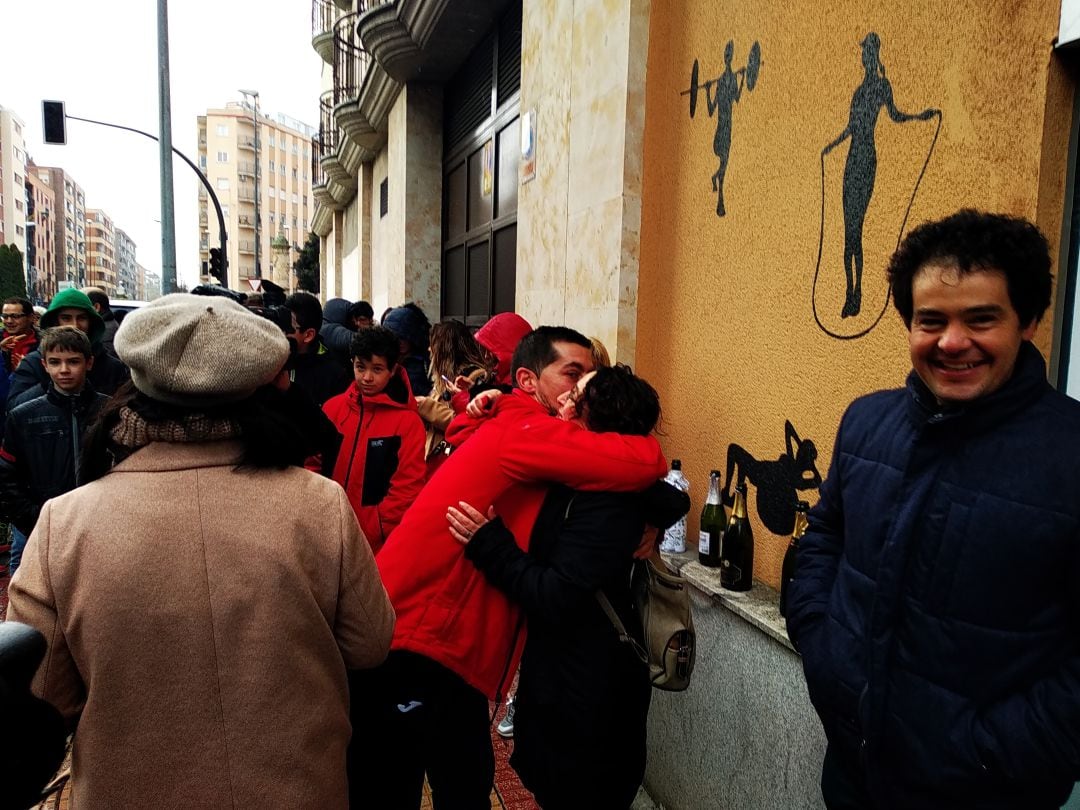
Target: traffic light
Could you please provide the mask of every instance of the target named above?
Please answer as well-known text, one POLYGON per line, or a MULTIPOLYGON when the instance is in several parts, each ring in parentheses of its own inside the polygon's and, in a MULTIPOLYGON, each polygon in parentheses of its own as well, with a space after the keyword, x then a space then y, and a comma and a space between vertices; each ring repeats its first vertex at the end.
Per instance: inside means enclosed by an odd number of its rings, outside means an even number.
POLYGON ((44 143, 49 144, 66 144, 66 116, 64 102, 44 100, 42 104, 44 143))
POLYGON ((220 248, 211 248, 209 251, 210 261, 210 274, 218 279, 221 284, 226 284, 224 257, 220 248))

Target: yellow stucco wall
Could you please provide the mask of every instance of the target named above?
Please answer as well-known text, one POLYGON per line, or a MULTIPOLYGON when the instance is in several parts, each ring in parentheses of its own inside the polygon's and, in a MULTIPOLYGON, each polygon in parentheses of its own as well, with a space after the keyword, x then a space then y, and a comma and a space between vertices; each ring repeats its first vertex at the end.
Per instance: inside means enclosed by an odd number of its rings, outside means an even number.
MULTIPOLYGON (((821 236, 821 258, 816 293, 819 319, 834 334, 851 334, 869 328, 885 304, 884 266, 897 241, 903 216, 924 163, 927 169, 912 203, 907 228, 967 205, 1022 215, 1037 220, 1056 251, 1060 239, 1072 87, 1050 54, 1060 6, 1056 0, 892 4, 857 0, 733 3, 691 0, 653 5, 647 74, 642 228, 637 345, 637 367, 661 392, 665 418, 665 450, 684 461, 695 503, 689 528, 693 538, 710 468, 724 469, 729 443, 737 443, 758 461, 774 461, 785 452, 785 419, 818 448, 817 469, 826 476, 837 423, 849 401, 872 390, 900 385, 909 368, 905 328, 890 304, 877 326, 859 339, 837 340, 818 327, 811 304, 821 236), (876 123, 877 174, 863 233, 865 264, 861 314, 841 319, 844 301, 842 185, 850 138, 823 158, 822 151, 847 125, 853 94, 864 78, 860 44, 871 30, 880 36, 880 57, 898 109, 909 114, 936 107, 942 111, 940 133, 931 151, 938 119, 895 124, 883 109, 876 123), (733 70, 746 65, 751 43, 760 42, 762 61, 756 86, 733 105, 729 166, 724 181, 725 216, 718 216, 710 180, 719 163, 713 149, 717 119, 708 115, 707 93, 700 92, 695 119, 690 119, 687 87, 696 57, 702 82, 722 73, 727 40, 734 41, 733 70)), ((757 548, 755 576, 776 586, 786 539, 769 533, 758 518, 753 483, 749 494, 757 548)), ((1053 324, 1045 320, 1036 342, 1048 354, 1053 324)))

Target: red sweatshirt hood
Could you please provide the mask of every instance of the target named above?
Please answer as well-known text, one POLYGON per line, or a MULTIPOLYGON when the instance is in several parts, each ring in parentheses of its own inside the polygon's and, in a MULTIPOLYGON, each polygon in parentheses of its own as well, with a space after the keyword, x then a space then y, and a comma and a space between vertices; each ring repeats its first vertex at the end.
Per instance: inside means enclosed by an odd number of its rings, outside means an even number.
POLYGON ((348 390, 347 405, 350 409, 359 412, 358 398, 362 397, 365 405, 376 405, 386 407, 417 411, 417 407, 406 372, 403 365, 399 363, 386 388, 378 394, 367 396, 362 394, 355 380, 348 390))
POLYGON ((497 314, 475 333, 475 337, 478 342, 494 354, 498 360, 497 375, 499 383, 505 385, 512 384, 510 367, 513 353, 521 339, 533 329, 522 316, 512 312, 497 314))

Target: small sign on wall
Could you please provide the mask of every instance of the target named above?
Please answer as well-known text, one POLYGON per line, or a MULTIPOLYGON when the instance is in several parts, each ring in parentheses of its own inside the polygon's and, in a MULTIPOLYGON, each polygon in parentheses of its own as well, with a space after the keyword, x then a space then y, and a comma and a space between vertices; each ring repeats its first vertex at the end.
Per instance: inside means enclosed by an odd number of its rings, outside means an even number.
POLYGON ((530 109, 523 114, 521 120, 521 142, 520 181, 522 185, 535 178, 536 166, 535 150, 536 142, 536 109, 530 109))

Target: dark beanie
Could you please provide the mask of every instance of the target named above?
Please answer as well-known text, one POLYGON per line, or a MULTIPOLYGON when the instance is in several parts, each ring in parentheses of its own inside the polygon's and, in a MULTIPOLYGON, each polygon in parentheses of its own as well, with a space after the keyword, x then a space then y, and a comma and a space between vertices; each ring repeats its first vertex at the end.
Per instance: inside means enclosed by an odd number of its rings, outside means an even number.
POLYGON ((409 304, 392 309, 381 324, 395 334, 399 339, 406 340, 419 352, 426 352, 428 348, 430 324, 422 310, 416 304, 409 304))

